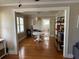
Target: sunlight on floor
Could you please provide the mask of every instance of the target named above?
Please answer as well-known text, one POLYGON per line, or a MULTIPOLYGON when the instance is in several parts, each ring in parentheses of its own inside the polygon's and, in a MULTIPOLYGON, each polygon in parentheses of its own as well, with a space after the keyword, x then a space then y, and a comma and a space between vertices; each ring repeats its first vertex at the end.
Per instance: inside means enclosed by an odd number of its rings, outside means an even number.
POLYGON ((45 47, 47 50, 49 47, 49 41, 45 40, 47 41, 44 41, 45 47))
POLYGON ((25 52, 24 54, 25 50, 25 49, 26 48, 22 47, 19 52, 19 56, 20 58, 18 59, 24 59, 25 55, 24 57, 25 52))

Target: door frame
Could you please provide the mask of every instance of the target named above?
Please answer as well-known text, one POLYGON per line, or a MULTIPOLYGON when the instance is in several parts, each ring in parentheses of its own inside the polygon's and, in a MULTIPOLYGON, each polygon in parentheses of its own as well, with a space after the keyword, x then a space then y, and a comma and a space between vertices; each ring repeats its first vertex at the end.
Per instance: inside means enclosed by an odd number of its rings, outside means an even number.
MULTIPOLYGON (((23 8, 17 9, 13 9, 14 17, 15 19, 15 12, 21 12, 28 11, 26 12, 30 11, 28 12, 34 11, 38 11, 36 12, 41 11, 54 11, 59 10, 57 11, 62 10, 64 10, 65 14, 64 13, 65 17, 64 30, 64 46, 63 53, 63 57, 69 57, 68 50, 68 41, 69 29, 69 19, 70 7, 47 7, 43 8, 23 8)), ((16 53, 18 53, 18 46, 17 33, 16 35, 16 40, 17 44, 16 42, 17 45, 16 50, 17 48, 16 53)), ((15 33, 16 31, 16 25, 15 27, 15 33)), ((15 22, 15 24, 16 24, 16 23, 15 22)))

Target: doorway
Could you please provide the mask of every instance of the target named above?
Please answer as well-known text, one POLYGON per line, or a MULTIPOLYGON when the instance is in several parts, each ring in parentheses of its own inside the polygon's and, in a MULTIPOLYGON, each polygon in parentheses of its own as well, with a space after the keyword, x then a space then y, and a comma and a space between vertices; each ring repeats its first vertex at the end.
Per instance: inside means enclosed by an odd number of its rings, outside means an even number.
MULTIPOLYGON (((58 7, 54 8, 40 8, 42 10, 39 10, 39 7, 38 10, 39 11, 43 11, 50 10, 64 10, 65 14, 65 23, 64 30, 65 28, 64 32, 65 30, 64 35, 65 35, 64 40, 64 49, 63 52, 64 50, 63 54, 64 58, 68 53, 67 54, 68 48, 67 50, 68 46, 68 45, 65 44, 67 43, 68 43, 68 29, 69 23, 68 25, 69 21, 69 9, 67 6, 66 8, 62 7, 58 8, 60 7, 56 8, 58 7), (67 18, 68 20, 66 20, 67 18), (66 42, 66 43, 65 43, 65 42, 66 42)), ((37 11, 37 8, 33 10, 29 10, 32 11, 37 11)), ((18 11, 18 8, 17 10, 16 8, 16 11, 18 11)), ((20 10, 19 11, 22 11, 24 10, 20 10)), ((29 7, 29 9, 30 9, 30 8, 29 7)))
POLYGON ((42 28, 45 34, 45 35, 50 36, 50 18, 46 19, 42 19, 42 28))

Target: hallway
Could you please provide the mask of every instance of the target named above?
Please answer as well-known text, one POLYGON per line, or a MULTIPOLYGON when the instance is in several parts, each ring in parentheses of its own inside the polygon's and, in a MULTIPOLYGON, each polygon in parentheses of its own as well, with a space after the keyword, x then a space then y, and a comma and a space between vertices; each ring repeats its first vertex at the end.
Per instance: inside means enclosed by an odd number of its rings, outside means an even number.
POLYGON ((62 54, 56 51, 56 49, 54 45, 54 38, 50 38, 49 40, 44 40, 41 42, 35 42, 33 38, 29 38, 25 39, 21 42, 20 43, 19 57, 19 59, 63 59, 62 54))

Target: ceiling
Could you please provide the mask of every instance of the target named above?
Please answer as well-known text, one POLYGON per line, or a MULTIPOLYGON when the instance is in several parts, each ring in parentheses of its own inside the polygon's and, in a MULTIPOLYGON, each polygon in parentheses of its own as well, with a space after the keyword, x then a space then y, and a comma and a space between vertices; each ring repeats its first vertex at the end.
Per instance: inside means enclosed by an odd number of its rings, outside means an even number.
MULTIPOLYGON (((6 0, 8 1, 4 0, 0 0, 0 3, 17 3, 18 1, 25 2, 35 2, 35 0, 6 0)), ((40 2, 44 2, 55 1, 75 1, 73 0, 40 0, 40 2)), ((79 0, 74 0, 77 1, 79 0)))
MULTIPOLYGON (((27 3, 27 2, 35 2, 35 0, 8 0, 6 1, 6 0, 0 0, 0 4, 8 4, 8 3, 18 3, 19 1, 21 1, 22 3, 25 3, 25 2, 27 3)), ((65 1, 65 0, 40 0, 40 2, 49 2, 49 1, 65 1)), ((67 0, 66 0, 67 1, 67 0)), ((69 1, 69 0, 68 1, 69 1)))
MULTIPOLYGON (((12 4, 19 3, 19 1, 21 1, 21 3, 32 3, 37 2, 35 0, 0 0, 0 5, 3 4, 12 4)), ((41 0, 38 2, 54 2, 52 3, 61 2, 69 2, 67 1, 74 2, 78 2, 79 0, 41 0)))

